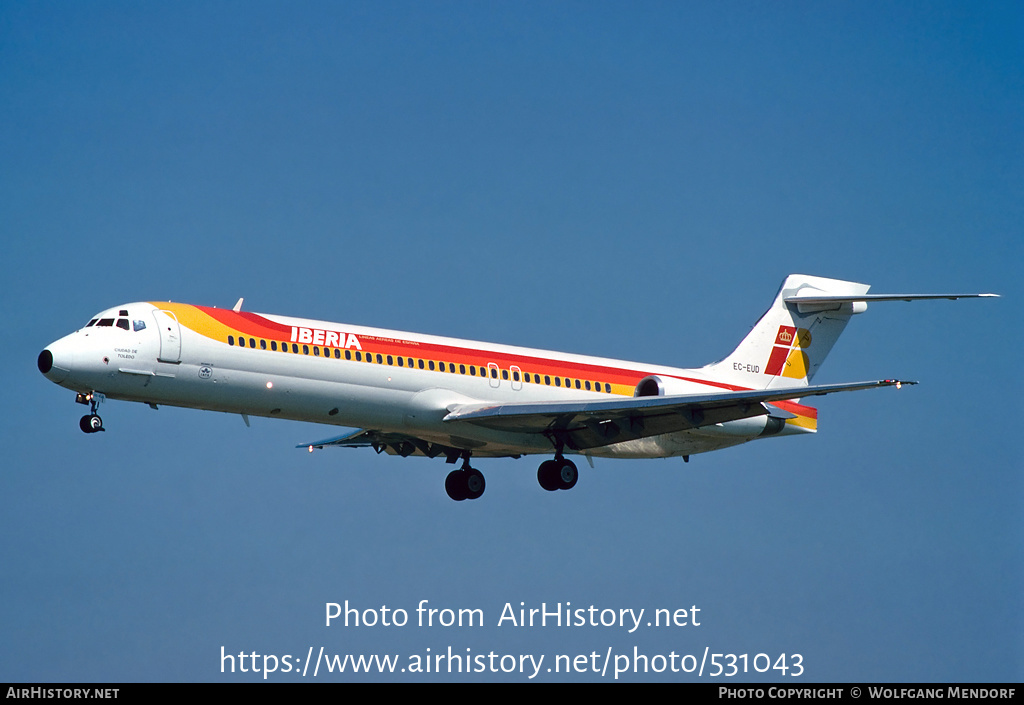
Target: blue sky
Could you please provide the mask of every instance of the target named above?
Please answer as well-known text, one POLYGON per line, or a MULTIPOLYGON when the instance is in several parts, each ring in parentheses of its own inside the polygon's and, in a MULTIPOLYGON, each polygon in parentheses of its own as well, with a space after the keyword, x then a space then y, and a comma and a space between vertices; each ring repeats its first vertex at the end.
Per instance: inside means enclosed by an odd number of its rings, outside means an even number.
MULTIPOLYGON (((0 479, 0 681, 208 681, 260 679, 260 675, 220 673, 220 652, 398 654, 455 653, 556 654, 802 654, 805 676, 747 675, 786 681, 1016 681, 1024 675, 1019 355, 1024 165, 1021 7, 1014 3, 173 3, 65 3, 0 1, 0 215, 4 317, 11 335, 0 354, 8 402, 0 439, 7 453, 0 479), (815 380, 823 383, 899 377, 921 380, 917 387, 822 398, 817 436, 762 441, 690 460, 596 461, 571 492, 546 493, 536 484, 536 459, 478 461, 489 485, 481 501, 455 504, 443 492, 444 462, 339 450, 307 455, 293 445, 335 433, 332 428, 203 412, 111 402, 102 409, 108 432, 87 436, 76 428, 82 409, 34 368, 37 352, 102 309, 127 301, 167 299, 261 311, 683 366, 699 366, 728 354, 791 271, 863 281, 876 292, 997 291, 1001 300, 879 304, 853 321, 815 380), (702 626, 639 629, 496 626, 504 604, 615 608, 701 608, 702 626), (478 608, 486 617, 482 628, 324 627, 327 601, 413 611, 424 598, 435 608, 478 608)), ((522 674, 444 674, 416 680, 527 680, 522 674)), ((540 673, 538 680, 611 680, 609 675, 540 673)), ((695 675, 649 672, 622 680, 693 680, 695 675)))

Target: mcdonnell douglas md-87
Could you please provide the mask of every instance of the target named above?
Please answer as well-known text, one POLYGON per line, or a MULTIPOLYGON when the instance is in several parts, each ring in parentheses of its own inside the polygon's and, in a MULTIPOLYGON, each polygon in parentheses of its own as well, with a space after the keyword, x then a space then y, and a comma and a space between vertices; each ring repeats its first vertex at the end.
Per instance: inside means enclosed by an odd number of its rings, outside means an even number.
POLYGON ((38 369, 50 380, 77 393, 77 402, 92 406, 79 425, 86 434, 105 430, 96 407, 105 398, 219 411, 243 415, 290 419, 356 428, 355 432, 306 444, 299 447, 369 447, 395 455, 439 457, 462 465, 448 474, 444 485, 452 500, 477 499, 485 490, 484 476, 469 464, 471 458, 549 455, 536 472, 541 486, 550 491, 573 488, 579 473, 567 454, 616 458, 688 457, 760 438, 815 433, 818 413, 801 399, 837 392, 901 385, 900 380, 818 385, 809 384, 852 315, 866 311, 868 302, 989 296, 995 294, 869 294, 865 284, 794 274, 785 280, 771 306, 729 356, 702 368, 684 369, 242 311, 242 299, 231 309, 162 302, 129 303, 98 313, 83 328, 50 344, 38 357, 38 369))

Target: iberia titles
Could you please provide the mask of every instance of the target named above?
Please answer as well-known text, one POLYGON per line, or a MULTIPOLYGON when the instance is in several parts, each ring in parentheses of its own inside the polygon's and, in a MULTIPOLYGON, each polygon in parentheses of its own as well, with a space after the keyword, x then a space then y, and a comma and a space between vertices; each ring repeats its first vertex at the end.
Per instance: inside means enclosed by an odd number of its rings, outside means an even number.
POLYGON ((291 326, 291 342, 304 343, 332 347, 362 350, 359 340, 354 334, 334 331, 291 326))

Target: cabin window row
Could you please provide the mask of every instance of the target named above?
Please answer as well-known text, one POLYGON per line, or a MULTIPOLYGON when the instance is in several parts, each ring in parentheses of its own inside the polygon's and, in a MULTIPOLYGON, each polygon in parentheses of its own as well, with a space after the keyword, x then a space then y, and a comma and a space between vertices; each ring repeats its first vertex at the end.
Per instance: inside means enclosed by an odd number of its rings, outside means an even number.
MULTIPOLYGON (((291 352, 297 354, 330 357, 352 361, 391 365, 474 376, 499 378, 499 370, 496 366, 480 366, 451 363, 407 357, 368 353, 356 350, 314 346, 303 344, 291 343, 291 352)), ((501 369, 500 375, 503 380, 522 381, 530 383, 592 391, 602 391, 602 383, 595 381, 575 379, 506 369, 501 369)), ((249 338, 238 336, 237 346, 265 350, 289 352, 289 343, 272 340, 249 338)), ((227 343, 232 346, 236 346, 236 338, 230 334, 227 338, 227 343)), ((610 394, 612 386, 608 383, 603 383, 604 391, 610 394)))

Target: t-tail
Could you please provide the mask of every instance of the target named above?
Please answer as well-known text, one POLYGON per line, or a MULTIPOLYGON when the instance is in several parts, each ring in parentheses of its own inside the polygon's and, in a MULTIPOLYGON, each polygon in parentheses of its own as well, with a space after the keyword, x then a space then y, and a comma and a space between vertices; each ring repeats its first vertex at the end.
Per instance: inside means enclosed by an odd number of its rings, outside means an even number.
POLYGON ((949 299, 998 296, 993 294, 866 294, 871 286, 859 283, 805 275, 793 274, 785 279, 772 305, 733 352, 723 360, 706 367, 717 379, 749 388, 762 389, 781 389, 807 386, 820 367, 852 316, 866 310, 868 302, 883 301, 909 301, 917 299, 949 299))

